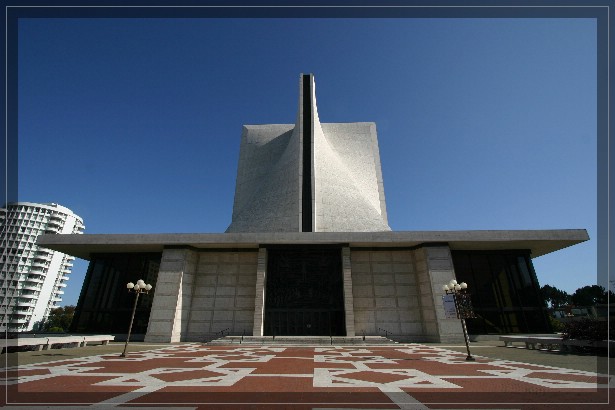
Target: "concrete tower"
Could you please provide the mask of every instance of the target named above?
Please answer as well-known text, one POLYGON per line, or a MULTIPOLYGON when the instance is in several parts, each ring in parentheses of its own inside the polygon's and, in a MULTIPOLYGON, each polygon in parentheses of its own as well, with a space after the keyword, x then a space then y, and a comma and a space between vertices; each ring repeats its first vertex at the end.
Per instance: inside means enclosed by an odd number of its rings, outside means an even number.
POLYGON ((7 208, 0 208, 1 249, 0 276, 0 331, 29 331, 46 319, 51 309, 55 308, 61 300, 71 272, 73 257, 35 244, 39 234, 81 234, 84 229, 83 220, 69 209, 54 203, 45 204, 24 202, 8 203, 7 208))
POLYGON ((316 102, 314 76, 310 74, 301 74, 299 84, 299 106, 295 124, 244 125, 242 134, 232 221, 226 232, 356 232, 389 231, 375 122, 347 123, 320 123, 316 102))

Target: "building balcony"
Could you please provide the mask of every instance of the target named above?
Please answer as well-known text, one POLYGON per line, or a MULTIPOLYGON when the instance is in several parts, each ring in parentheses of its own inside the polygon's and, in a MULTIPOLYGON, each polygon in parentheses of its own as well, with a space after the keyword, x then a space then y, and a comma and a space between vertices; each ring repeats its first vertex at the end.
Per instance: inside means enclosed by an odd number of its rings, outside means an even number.
POLYGON ((11 324, 23 324, 27 323, 29 319, 27 318, 11 318, 8 322, 11 324))
POLYGON ((23 286, 17 289, 29 290, 36 291, 40 291, 38 290, 42 289, 42 285, 36 285, 31 283, 25 282, 23 286))
POLYGON ((52 257, 51 251, 48 250, 44 248, 38 248, 37 252, 33 259, 35 260, 42 261, 50 261, 52 257))
POLYGON ((35 276, 30 276, 26 279, 26 283, 31 282, 29 283, 40 284, 44 283, 44 279, 43 277, 35 276))
POLYGON ((59 218, 51 217, 48 222, 48 226, 56 226, 61 227, 64 225, 65 221, 65 220, 59 218))
MULTIPOLYGON (((36 305, 36 301, 35 300, 31 300, 29 301, 20 301, 16 303, 16 306, 21 307, 33 307, 36 305)), ((21 313, 23 312, 19 312, 17 313, 21 313)))
POLYGON ((31 270, 24 278, 26 280, 34 279, 38 279, 43 280, 45 277, 46 276, 44 272, 36 272, 31 270))
POLYGON ((31 266, 34 267, 45 269, 49 267, 49 263, 47 261, 43 261, 35 260, 32 264, 31 266))
POLYGON ((57 230, 61 229, 63 224, 62 223, 62 222, 51 220, 50 220, 47 225, 46 231, 55 230, 57 233, 57 230))
POLYGON ((52 213, 49 215, 49 219, 52 220, 57 220, 62 221, 62 222, 66 220, 66 217, 63 215, 59 213, 52 213))

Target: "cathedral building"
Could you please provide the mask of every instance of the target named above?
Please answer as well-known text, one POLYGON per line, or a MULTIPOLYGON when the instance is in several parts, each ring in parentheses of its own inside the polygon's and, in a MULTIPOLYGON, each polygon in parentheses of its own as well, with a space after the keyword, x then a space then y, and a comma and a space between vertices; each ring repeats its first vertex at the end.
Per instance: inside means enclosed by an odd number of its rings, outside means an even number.
POLYGON ((232 220, 225 233, 182 234, 136 234, 42 235, 37 244, 90 261, 72 326, 71 332, 126 334, 133 298, 124 285, 138 277, 155 286, 153 292, 139 300, 133 331, 149 342, 205 341, 221 334, 264 336, 285 335, 308 336, 352 336, 386 334, 400 341, 454 342, 463 340, 460 320, 445 318, 442 285, 454 278, 468 283, 476 318, 467 320, 470 334, 550 332, 548 316, 539 293, 539 286, 531 259, 589 240, 586 230, 392 231, 389 226, 375 123, 320 123, 317 109, 313 74, 300 74, 298 108, 295 124, 244 125, 242 133, 232 220))

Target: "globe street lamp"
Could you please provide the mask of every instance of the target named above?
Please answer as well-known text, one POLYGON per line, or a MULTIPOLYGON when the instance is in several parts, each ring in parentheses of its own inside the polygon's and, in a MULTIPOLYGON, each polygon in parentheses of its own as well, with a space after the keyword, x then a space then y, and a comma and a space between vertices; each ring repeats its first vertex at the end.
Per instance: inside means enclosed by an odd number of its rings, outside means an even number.
POLYGON ((135 285, 131 281, 126 285, 128 292, 132 292, 136 293, 136 296, 132 312, 130 323, 126 340, 124 350, 120 357, 127 357, 127 349, 131 333, 134 318, 139 297, 139 295, 143 293, 147 294, 152 289, 152 285, 146 284, 143 280, 139 279, 135 285))
POLYGON ((447 295, 453 295, 454 304, 457 316, 461 321, 467 352, 466 361, 473 361, 476 359, 470 354, 469 340, 465 320, 467 318, 474 317, 470 300, 470 295, 467 291, 468 285, 464 282, 458 284, 456 280, 452 279, 448 284, 443 285, 442 289, 444 290, 447 295))

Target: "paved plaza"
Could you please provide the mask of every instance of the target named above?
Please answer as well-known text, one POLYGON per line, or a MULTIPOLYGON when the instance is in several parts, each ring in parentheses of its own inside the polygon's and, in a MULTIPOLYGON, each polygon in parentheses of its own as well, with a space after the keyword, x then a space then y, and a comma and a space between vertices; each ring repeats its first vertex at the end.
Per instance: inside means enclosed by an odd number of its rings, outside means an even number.
POLYGON ((446 346, 435 344, 401 344, 373 346, 347 346, 209 345, 197 343, 152 345, 132 344, 127 358, 119 357, 123 344, 2 355, 5 367, 6 408, 88 409, 169 408, 194 409, 401 409, 553 409, 562 407, 608 409, 609 387, 612 395, 615 384, 608 375, 591 369, 600 358, 592 356, 558 355, 552 353, 483 345, 473 346, 476 361, 465 361, 464 346, 446 346), (536 363, 550 358, 561 362, 561 367, 536 363), (530 354, 540 360, 515 361, 505 357, 528 358, 530 354))

